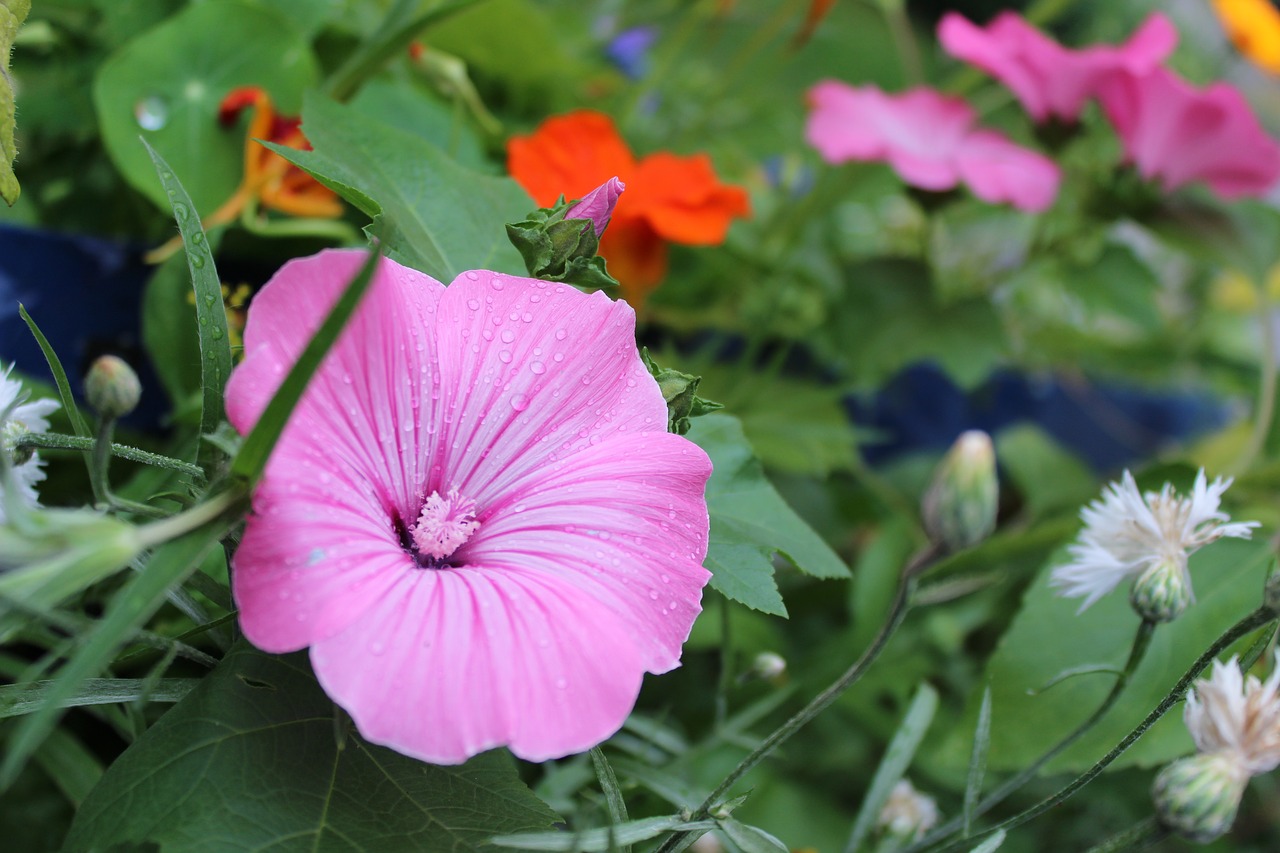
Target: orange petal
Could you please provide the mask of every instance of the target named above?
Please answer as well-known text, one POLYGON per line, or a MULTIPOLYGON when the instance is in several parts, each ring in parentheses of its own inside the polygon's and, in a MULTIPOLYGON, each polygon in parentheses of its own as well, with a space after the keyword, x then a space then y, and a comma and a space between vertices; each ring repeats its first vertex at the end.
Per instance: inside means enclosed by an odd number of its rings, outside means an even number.
MULTIPOLYGON (((608 116, 594 111, 580 110, 545 120, 531 135, 512 137, 508 143, 508 168, 511 175, 534 199, 539 206, 550 207, 562 193, 567 198, 580 198, 615 175, 626 182, 635 165, 633 156, 608 116)), ((625 203, 625 193, 620 205, 625 203)))
POLYGON ((601 239, 599 253, 606 259, 608 272, 620 282, 623 297, 637 310, 642 306, 648 294, 660 284, 667 272, 667 244, 643 219, 619 219, 615 217, 601 239))
POLYGON ((642 215, 658 235, 674 242, 690 245, 713 245, 723 242, 733 218, 748 215, 750 211, 749 198, 745 190, 737 186, 722 184, 716 176, 708 156, 704 154, 686 157, 660 152, 645 158, 629 181, 622 200, 630 203, 627 212, 631 215, 642 215))

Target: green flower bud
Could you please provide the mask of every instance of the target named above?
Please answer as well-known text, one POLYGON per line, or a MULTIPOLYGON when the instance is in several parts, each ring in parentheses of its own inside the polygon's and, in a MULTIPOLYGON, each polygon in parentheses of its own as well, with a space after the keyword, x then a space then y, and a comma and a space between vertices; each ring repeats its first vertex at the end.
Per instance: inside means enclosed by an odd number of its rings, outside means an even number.
POLYGON ((128 414, 137 406, 141 395, 141 384, 135 372, 124 360, 112 355, 106 355, 98 358, 92 365, 84 380, 85 395, 90 405, 104 418, 118 418, 128 414))
POLYGON ((597 256, 599 240, 623 185, 615 179, 580 201, 566 202, 562 196, 552 208, 543 208, 530 212, 523 221, 505 225, 508 238, 521 254, 530 276, 544 280, 562 282, 585 288, 602 288, 616 286, 617 282, 608 272, 603 258, 597 256))
POLYGON ((1213 841, 1227 832, 1232 825, 1249 775, 1223 753, 1207 753, 1179 760, 1167 766, 1158 774, 1153 787, 1153 797, 1158 817, 1163 824, 1187 840, 1202 843, 1213 841))
POLYGON ((756 655, 752 664, 751 673, 761 679, 771 682, 779 682, 787 672, 787 662, 782 656, 774 652, 765 651, 756 655))
POLYGON ((703 398, 697 395, 701 377, 687 374, 668 368, 662 368, 652 358, 645 347, 641 349, 641 358, 647 369, 657 382, 668 408, 668 431, 680 435, 685 435, 691 427, 691 419, 723 408, 722 404, 703 398))
POLYGON ((1192 599, 1192 590, 1188 580, 1184 562, 1175 557, 1162 559, 1154 563, 1143 572, 1134 583, 1130 595, 1131 605, 1143 619, 1152 622, 1168 622, 1174 620, 1184 612, 1192 599))
POLYGON ((990 437, 983 431, 968 431, 959 436, 936 470, 933 480, 923 500, 923 518, 926 531, 933 542, 943 545, 951 552, 977 545, 994 530, 996 522, 998 494, 994 449, 990 437))

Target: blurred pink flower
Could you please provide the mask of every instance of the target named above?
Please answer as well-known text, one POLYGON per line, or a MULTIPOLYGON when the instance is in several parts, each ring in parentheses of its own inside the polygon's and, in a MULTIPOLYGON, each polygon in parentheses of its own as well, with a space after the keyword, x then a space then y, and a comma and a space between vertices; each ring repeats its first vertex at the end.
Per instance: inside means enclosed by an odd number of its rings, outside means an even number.
MULTIPOLYGON (((711 462, 694 443, 665 431, 668 409, 636 352, 633 310, 624 302, 554 284, 484 271, 464 272, 448 288, 420 273, 384 259, 363 302, 296 408, 253 496, 253 510, 234 561, 233 588, 246 638, 269 653, 309 648, 313 669, 326 692, 350 714, 365 738, 423 760, 450 764, 503 744, 525 759, 543 760, 587 749, 616 732, 634 705, 643 674, 673 669, 700 605, 708 527, 704 490, 711 462)), ((242 434, 252 427, 293 362, 364 258, 359 251, 330 251, 286 264, 256 297, 249 311, 244 360, 227 387, 228 416, 242 434)))
POLYGON ((1029 114, 1039 123, 1053 117, 1075 122, 1088 99, 1098 94, 1100 87, 1116 72, 1143 74, 1157 67, 1174 49, 1179 35, 1171 22, 1161 14, 1152 14, 1124 46, 1097 45, 1078 50, 1065 48, 1028 23, 1016 13, 1007 11, 997 15, 984 30, 955 12, 946 13, 939 24, 938 38, 947 52, 986 71, 1012 90, 1029 114))
POLYGON ((1160 68, 1143 75, 1117 74, 1105 85, 1101 93, 1103 108, 1123 143, 1126 157, 1145 179, 1156 179, 1167 192, 1194 181, 1203 181, 1225 199, 1264 195, 1280 177, 1280 146, 1265 133, 1242 94, 1228 84, 1219 82, 1199 90, 1166 69, 1160 68))
POLYGON ((907 184, 927 190, 946 191, 964 182, 978 198, 988 202, 1007 202, 1023 210, 1043 211, 1053 204, 1061 177, 1058 167, 1043 155, 1016 145, 995 131, 975 129, 976 113, 965 101, 921 87, 896 95, 886 94, 875 86, 855 87, 829 79, 816 84, 807 94, 811 108, 806 130, 807 139, 827 162, 835 164, 851 161, 886 161, 907 184))

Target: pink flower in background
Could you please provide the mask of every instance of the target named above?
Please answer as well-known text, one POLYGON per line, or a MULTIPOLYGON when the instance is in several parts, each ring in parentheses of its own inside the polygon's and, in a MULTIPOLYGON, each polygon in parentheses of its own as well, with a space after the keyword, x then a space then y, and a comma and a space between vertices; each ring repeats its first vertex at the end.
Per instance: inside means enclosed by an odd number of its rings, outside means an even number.
POLYGON ((1170 21, 1161 14, 1152 14, 1123 46, 1097 45, 1078 50, 1064 48, 1015 13, 1006 11, 996 16, 984 29, 953 12, 946 14, 939 23, 938 38, 947 52, 986 71, 1012 90, 1029 114, 1038 122, 1056 117, 1066 121, 1075 121, 1088 100, 1096 95, 1109 77, 1118 72, 1143 74, 1157 67, 1173 51, 1179 35, 1170 21))
MULTIPOLYGON (((313 669, 326 692, 351 715, 365 738, 427 761, 450 764, 503 744, 525 759, 543 760, 586 749, 616 732, 634 705, 643 674, 673 669, 700 605, 708 527, 704 490, 711 464, 697 445, 665 431, 668 409, 636 352, 633 311, 626 303, 556 284, 481 271, 463 273, 448 288, 420 273, 384 259, 363 302, 294 412, 253 496, 253 511, 234 561, 233 587, 245 636, 267 652, 286 652, 309 647, 313 669)), ((242 434, 252 427, 284 376, 364 257, 359 251, 329 251, 286 264, 256 297, 249 311, 244 360, 227 385, 227 414, 242 434)))
POLYGON ((1007 202, 1022 210, 1041 211, 1051 206, 1057 194, 1060 178, 1059 168, 1045 156, 1016 145, 997 132, 975 128, 976 113, 965 101, 923 87, 892 96, 873 86, 855 87, 830 79, 817 84, 807 93, 811 108, 805 136, 827 162, 837 164, 852 161, 886 161, 905 182, 921 189, 943 191, 965 183, 979 199, 990 202, 1007 202))
POLYGON ((1141 76, 1122 74, 1113 76, 1101 93, 1103 108, 1122 141, 1126 157, 1144 178, 1157 180, 1167 192, 1191 182, 1203 181, 1225 199, 1264 195, 1280 178, 1280 146, 1265 133, 1242 94, 1222 81, 1199 90, 1163 67, 1141 76))

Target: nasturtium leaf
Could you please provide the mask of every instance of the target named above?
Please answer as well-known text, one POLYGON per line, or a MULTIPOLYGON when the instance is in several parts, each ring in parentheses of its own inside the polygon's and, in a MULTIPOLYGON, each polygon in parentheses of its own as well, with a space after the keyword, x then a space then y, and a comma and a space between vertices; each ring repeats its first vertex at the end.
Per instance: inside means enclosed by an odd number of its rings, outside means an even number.
POLYGON ((447 283, 466 269, 488 269, 520 275, 524 274, 523 262, 506 237, 504 223, 519 220, 534 205, 525 192, 511 179, 481 175, 457 163, 425 139, 371 119, 363 112, 316 95, 308 95, 303 110, 303 131, 312 145, 312 152, 270 146, 375 220, 371 228, 388 256, 447 283))
POLYGON ((202 851, 255 850, 438 851, 456 853, 478 849, 494 834, 547 829, 556 816, 527 790, 506 753, 491 751, 457 767, 433 766, 365 742, 337 710, 315 681, 304 653, 272 657, 240 642, 201 684, 138 739, 111 767, 77 813, 63 850, 105 849, 122 842, 156 841, 162 850, 202 851))
POLYGON ((15 115, 16 107, 14 90, 9 72, 9 55, 16 35, 30 8, 30 0, 0 0, 0 196, 11 206, 16 202, 20 193, 20 188, 12 165, 17 155, 15 139, 15 115))
POLYGON ((715 466, 706 491, 711 521, 707 567, 713 574, 711 585, 723 594, 747 606, 770 614, 787 615, 774 578, 773 554, 781 554, 803 572, 819 578, 848 578, 846 565, 821 538, 785 502, 765 476, 736 418, 720 412, 695 419, 687 436, 706 451, 715 466))
MULTIPOLYGON (((1088 665, 1124 666, 1139 622, 1128 601, 1126 583, 1079 615, 1079 600, 1058 597, 1048 585, 1051 568, 1068 559, 1064 550, 1054 555, 1026 593, 1021 608, 989 661, 982 683, 991 685, 991 730, 988 767, 1006 771, 1025 767, 1090 715, 1111 688, 1115 676, 1102 670, 1066 678, 1046 689, 1061 674, 1088 665)), ((1120 700, 1090 733, 1046 767, 1048 773, 1085 770, 1117 743, 1159 703, 1197 657, 1224 631, 1260 606, 1263 583, 1273 556, 1264 536, 1251 541, 1223 539, 1190 557, 1196 600, 1177 621, 1158 627, 1145 657, 1120 700)), ((1111 766, 1155 766, 1191 750, 1193 745, 1177 710, 1168 713, 1111 766)), ((981 686, 971 696, 965 719, 938 758, 963 766, 982 699, 981 686)))
POLYGON ((157 177, 152 161, 137 139, 141 133, 181 179, 199 214, 205 217, 233 193, 242 180, 245 141, 243 127, 223 128, 217 119, 220 102, 235 87, 253 85, 265 87, 281 114, 297 114, 303 91, 318 80, 317 63, 303 35, 287 18, 270 8, 237 0, 209 0, 189 7, 125 45, 103 65, 94 83, 94 101, 107 151, 127 181, 167 212, 170 202, 157 177))

